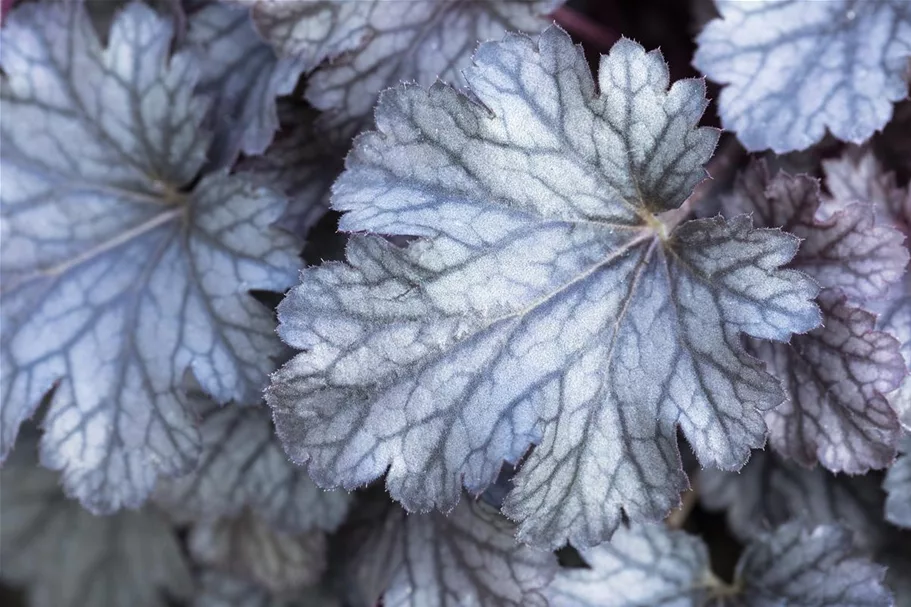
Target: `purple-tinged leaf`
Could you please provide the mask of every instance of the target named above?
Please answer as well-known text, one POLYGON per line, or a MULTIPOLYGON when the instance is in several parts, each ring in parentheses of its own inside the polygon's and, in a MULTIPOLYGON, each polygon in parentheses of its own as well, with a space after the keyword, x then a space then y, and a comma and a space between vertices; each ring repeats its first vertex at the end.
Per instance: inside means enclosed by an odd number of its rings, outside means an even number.
POLYGON ((744 607, 817 606, 838 607, 891 606, 891 596, 882 583, 885 569, 858 555, 852 544, 850 533, 837 527, 819 527, 811 531, 804 530, 799 524, 787 524, 770 533, 757 536, 746 548, 738 563, 733 584, 728 586, 711 571, 706 547, 699 538, 658 526, 638 526, 618 531, 613 541, 583 552, 590 569, 563 569, 548 591, 552 607, 674 607, 735 605, 744 607))
POLYGON ((166 595, 176 599, 188 599, 192 591, 192 580, 177 537, 166 520, 150 510, 121 512, 109 517, 94 516, 74 501, 68 500, 61 491, 57 474, 38 467, 35 455, 37 441, 24 432, 17 449, 0 472, 0 564, 0 577, 6 584, 25 587, 30 607, 167 607, 166 595))
POLYGON ((725 198, 723 208, 727 214, 751 213, 756 224, 763 227, 778 227, 802 239, 799 251, 789 266, 810 274, 823 288, 839 288, 852 299, 859 300, 881 297, 904 273, 909 257, 902 234, 884 220, 877 221, 873 205, 865 202, 847 204, 837 211, 826 211, 824 220, 817 217, 821 203, 819 181, 806 176, 791 176, 780 172, 773 176, 768 175, 764 161, 753 163, 738 176, 732 193, 725 198))
POLYGON ((343 169, 347 148, 340 148, 323 133, 314 128, 314 122, 318 115, 315 111, 292 103, 279 103, 279 112, 281 131, 279 136, 263 155, 244 158, 238 163, 237 170, 241 173, 284 192, 290 201, 278 224, 292 233, 301 236, 305 235, 329 208, 330 188, 343 169))
POLYGON ((779 269, 796 253, 797 240, 776 230, 753 230, 749 218, 697 220, 678 226, 660 212, 677 208, 703 178, 718 132, 696 126, 706 103, 701 81, 684 79, 668 89, 668 70, 661 56, 624 39, 601 61, 599 94, 582 53, 562 30, 553 26, 537 40, 517 35, 480 47, 466 76, 479 103, 451 88, 403 86, 385 93, 376 112, 380 131, 361 136, 334 190, 333 207, 344 211, 341 229, 426 237, 401 248, 373 236, 356 236, 348 243, 348 265, 328 264, 308 270, 280 307, 280 334, 290 346, 305 350, 278 372, 267 395, 286 451, 322 486, 357 487, 388 472, 387 488, 408 510, 451 509, 465 486, 478 493, 495 481, 503 461, 516 462, 533 442, 539 443, 522 467, 503 510, 520 524, 520 538, 541 546, 592 545, 609 537, 625 513, 634 520, 658 520, 677 504, 687 480, 680 466, 676 434, 678 424, 704 465, 736 469, 766 437, 761 412, 782 402, 781 387, 742 348, 740 333, 781 340, 819 325, 815 283, 799 272, 779 269))
POLYGON ((193 402, 204 416, 201 426, 202 450, 197 467, 189 474, 179 478, 163 479, 156 489, 155 498, 179 519, 198 520, 240 516, 246 508, 276 529, 290 533, 302 533, 314 528, 331 531, 340 525, 348 511, 350 496, 342 491, 322 491, 308 478, 304 469, 289 462, 274 432, 267 409, 229 405, 219 408, 199 394, 192 394, 193 402))
POLYGON ((895 524, 907 528, 911 528, 911 436, 903 441, 903 452, 888 472, 883 486, 888 496, 886 500, 886 519, 895 524))
POLYGON ((723 126, 735 132, 748 151, 770 148, 778 153, 804 149, 821 140, 827 129, 840 140, 861 143, 883 128, 892 116, 893 103, 907 97, 908 85, 905 76, 911 52, 911 5, 905 0, 831 0, 816 2, 797 0, 767 0, 744 2, 737 0, 715 0, 721 17, 710 22, 699 36, 694 65, 712 80, 728 85, 721 92, 719 108, 723 126))
POLYGON ((269 523, 248 511, 234 518, 223 518, 197 524, 192 529, 188 539, 188 545, 191 556, 199 564, 222 571, 257 584, 273 593, 289 593, 317 583, 326 567, 326 535, 321 531, 315 530, 297 534, 277 530, 269 523))
MULTIPOLYGON (((848 196, 867 199, 874 205, 880 222, 890 224, 905 234, 905 247, 911 245, 911 189, 897 188, 893 175, 884 172, 872 152, 860 150, 849 150, 841 158, 830 160, 824 163, 827 185, 836 197, 827 202, 824 212, 829 213, 840 206, 841 199, 848 196)), ((877 302, 873 310, 879 313, 878 329, 886 331, 899 340, 909 373, 911 373, 911 272, 906 272, 902 281, 892 286, 882 302, 877 302)), ((905 428, 911 430, 911 379, 906 378, 901 387, 889 394, 890 401, 896 409, 905 428)))
POLYGON ((198 49, 200 76, 197 91, 214 99, 208 122, 215 134, 209 154, 209 161, 212 166, 231 166, 239 152, 247 154, 259 154, 265 151, 279 125, 275 102, 276 97, 291 94, 305 65, 299 58, 278 58, 272 48, 261 40, 252 27, 247 10, 215 3, 203 7, 189 17, 188 44, 198 49))
POLYGON ((0 62, 3 67, 0 164, 3 172, 0 251, 0 286, 3 333, 0 342, 1 415, 0 458, 10 452, 20 423, 32 415, 43 395, 58 385, 43 424, 42 463, 63 472, 64 488, 96 513, 142 504, 159 476, 184 473, 193 466, 200 450, 198 433, 178 394, 186 371, 191 365, 204 390, 218 401, 256 402, 280 349, 270 311, 248 294, 247 289, 283 289, 294 281, 299 265, 296 240, 271 226, 286 204, 279 195, 222 171, 198 178, 211 137, 199 127, 209 105, 192 94, 197 80, 193 54, 169 55, 173 27, 147 7, 132 3, 116 16, 107 48, 103 48, 80 3, 41 3, 23 5, 12 13, 1 33, 0 62))
POLYGON ((846 302, 840 291, 858 301, 882 296, 901 277, 909 260, 902 233, 887 225, 876 225, 872 204, 853 203, 818 220, 817 215, 820 203, 818 182, 806 176, 791 177, 781 172, 770 178, 763 162, 756 162, 737 178, 733 192, 724 201, 724 209, 730 213, 751 212, 759 226, 778 226, 802 239, 801 247, 789 266, 812 275, 825 288, 818 299, 823 312, 823 326, 805 335, 795 336, 790 343, 750 342, 751 351, 767 362, 784 386, 789 400, 766 413, 772 447, 807 467, 819 462, 832 471, 844 471, 854 474, 890 465, 901 431, 897 413, 884 395, 898 387, 906 373, 899 342, 888 334, 873 330, 877 317, 846 302))

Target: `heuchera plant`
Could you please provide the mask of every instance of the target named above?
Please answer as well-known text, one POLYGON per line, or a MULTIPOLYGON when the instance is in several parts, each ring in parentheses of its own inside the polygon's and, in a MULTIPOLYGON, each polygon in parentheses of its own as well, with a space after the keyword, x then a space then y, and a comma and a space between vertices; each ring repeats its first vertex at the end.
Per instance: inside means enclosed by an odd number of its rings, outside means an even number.
POLYGON ((905 0, 699 0, 670 7, 689 22, 663 18, 650 6, 551 0, 26 0, 4 3, 0 47, 0 374, 0 576, 4 603, 49 607, 403 607, 864 606, 911 605, 911 186, 911 4, 905 0))

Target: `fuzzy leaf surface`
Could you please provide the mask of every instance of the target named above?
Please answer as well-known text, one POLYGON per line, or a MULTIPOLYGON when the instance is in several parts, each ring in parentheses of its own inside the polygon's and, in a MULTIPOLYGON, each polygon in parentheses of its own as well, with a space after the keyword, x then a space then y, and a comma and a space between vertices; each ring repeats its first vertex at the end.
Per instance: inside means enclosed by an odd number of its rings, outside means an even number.
POLYGON ((516 542, 514 525, 485 503, 463 499, 448 516, 437 512, 411 516, 395 504, 373 509, 374 519, 360 526, 362 532, 346 536, 346 542, 357 541, 343 565, 343 576, 350 603, 359 607, 375 605, 382 596, 382 605, 390 607, 456 607, 468 604, 482 607, 545 606, 544 589, 552 580, 557 568, 555 555, 516 542))
POLYGON ((212 97, 215 101, 210 110, 209 123, 215 134, 210 153, 210 163, 214 166, 230 166, 240 151, 249 155, 260 154, 265 151, 279 126, 275 98, 292 92, 304 67, 300 59, 277 57, 274 50, 256 34, 246 10, 214 2, 203 7, 190 16, 187 43, 198 48, 200 76, 198 84, 198 93, 212 97))
POLYGON ((341 229, 423 237, 401 248, 374 236, 354 236, 348 246, 348 264, 330 264, 309 270, 279 308, 280 335, 290 346, 304 350, 275 375, 268 396, 285 449, 321 486, 357 487, 386 473, 389 492, 409 510, 452 509, 465 487, 478 493, 495 481, 503 460, 516 462, 532 442, 538 444, 518 475, 503 510, 520 524, 519 538, 540 546, 593 545, 608 538, 625 513, 634 520, 658 520, 676 505, 687 482, 680 465, 676 433, 681 428, 703 465, 737 469, 766 435, 761 412, 782 402, 781 387, 742 348, 740 334, 782 340, 819 324, 815 284, 801 273, 780 269, 795 253, 797 240, 776 230, 753 230, 748 217, 700 220, 677 226, 676 214, 658 215, 678 207, 701 180, 718 132, 696 126, 706 104, 703 82, 685 79, 671 86, 663 57, 622 39, 601 62, 598 91, 581 50, 556 26, 535 40, 517 34, 481 46, 465 75, 479 104, 445 85, 400 87, 383 95, 377 113, 379 131, 361 136, 334 188, 333 207, 344 212, 341 229))
POLYGON ((718 104, 723 126, 732 131, 750 152, 770 148, 778 153, 804 149, 821 140, 827 129, 839 139, 860 144, 886 125, 893 113, 893 103, 907 97, 908 84, 905 75, 911 51, 911 5, 904 0, 830 0, 823 2, 804 2, 800 0, 763 0, 755 2, 715 0, 721 18, 711 21, 698 37, 694 65, 710 78, 724 85, 718 104))
POLYGON ((26 587, 30 607, 167 607, 167 596, 176 599, 188 599, 192 589, 191 577, 178 540, 168 522, 151 511, 125 511, 109 517, 97 517, 85 510, 75 501, 68 500, 60 489, 58 474, 38 467, 35 457, 36 443, 23 435, 22 443, 0 472, 0 509, 2 513, 0 520, 0 577, 8 584, 26 587))
POLYGON ((901 232, 875 219, 873 204, 855 202, 829 214, 828 219, 817 219, 820 202, 818 182, 806 176, 791 177, 781 172, 770 178, 763 163, 755 163, 737 178, 733 192, 723 203, 726 213, 749 212, 761 226, 778 226, 802 239, 801 247, 789 266, 812 275, 825 289, 818 298, 823 314, 823 326, 805 335, 795 336, 790 343, 751 342, 751 350, 764 360, 781 380, 789 400, 765 414, 773 448, 808 467, 819 462, 831 470, 860 474, 872 468, 886 468, 892 461, 901 432, 898 416, 885 395, 899 386, 906 373, 898 340, 886 333, 875 330, 876 316, 848 302, 842 292, 856 301, 883 296, 904 272, 908 257, 901 232))
POLYGON ((911 437, 906 437, 903 443, 903 452, 887 473, 883 486, 888 496, 886 500, 886 518, 891 522, 902 527, 911 528, 911 437))
POLYGON ((0 348, 2 379, 0 456, 10 452, 20 423, 32 415, 43 395, 58 384, 43 426, 42 463, 63 472, 64 488, 96 513, 137 506, 148 496, 158 474, 173 475, 189 470, 199 453, 199 435, 176 392, 190 366, 204 389, 218 401, 255 402, 280 350, 270 311, 249 296, 247 289, 283 289, 294 280, 298 263, 294 239, 270 228, 285 204, 275 193, 221 172, 205 175, 191 188, 204 161, 211 137, 198 127, 207 110, 206 102, 191 95, 197 79, 192 54, 169 55, 171 24, 143 5, 130 4, 117 17, 103 49, 80 3, 27 4, 14 11, 1 33, 0 60, 6 76, 2 83, 2 227, 0 273, 3 333, 0 348))
POLYGON ((295 534, 277 530, 268 522, 245 510, 239 517, 223 518, 195 525, 189 535, 188 544, 190 554, 197 563, 222 571, 254 583, 276 594, 292 592, 318 582, 326 566, 326 536, 322 531, 314 530, 305 533, 295 534))
MULTIPOLYGON (((548 23, 544 16, 561 4, 563 0, 521 0, 506 2, 499 0, 476 0, 468 3, 458 0, 414 0, 410 2, 389 2, 382 0, 368 0, 369 9, 359 9, 361 20, 353 19, 342 26, 364 33, 364 42, 316 71, 308 82, 306 97, 316 107, 328 113, 320 122, 343 140, 372 125, 372 112, 380 91, 403 82, 414 82, 428 87, 438 79, 457 86, 465 85, 460 72, 470 65, 472 53, 479 41, 500 39, 508 31, 539 32, 548 23)), ((347 4, 342 0, 324 0, 314 4, 331 5, 347 4)))
POLYGON ((808 532, 798 524, 787 524, 770 533, 761 535, 747 546, 737 565, 733 587, 728 587, 711 572, 707 549, 698 537, 656 526, 638 526, 618 532, 612 542, 587 551, 582 555, 592 568, 562 570, 549 590, 552 607, 721 607, 735 605, 739 607, 813 606, 850 607, 891 605, 891 595, 881 583, 885 569, 857 555, 849 532, 836 527, 820 527, 808 532))
POLYGON ((193 394, 193 398, 205 416, 201 424, 202 450, 197 467, 188 475, 162 481, 156 491, 155 498, 179 517, 198 520, 240 516, 245 508, 276 528, 291 533, 305 532, 315 528, 332 531, 345 519, 351 497, 343 491, 325 491, 317 487, 307 476, 305 470, 289 461, 275 435, 268 411, 257 407, 241 407, 230 405, 219 408, 199 394, 193 394))

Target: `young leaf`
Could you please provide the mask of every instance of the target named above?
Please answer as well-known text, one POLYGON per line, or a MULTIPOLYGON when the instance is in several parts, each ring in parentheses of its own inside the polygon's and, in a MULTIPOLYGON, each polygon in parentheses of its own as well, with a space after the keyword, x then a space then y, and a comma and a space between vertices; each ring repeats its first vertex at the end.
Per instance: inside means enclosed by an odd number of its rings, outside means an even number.
POLYGON ((906 98, 908 88, 905 73, 911 52, 911 6, 904 0, 830 0, 823 2, 764 0, 757 2, 715 0, 721 18, 711 21, 699 36, 694 65, 708 77, 727 86, 720 92, 719 109, 724 128, 734 131, 750 152, 769 148, 778 153, 804 149, 821 140, 827 129, 840 140, 861 143, 885 126, 893 112, 893 102, 906 98))
POLYGON ((455 607, 468 604, 482 607, 545 606, 543 590, 550 583, 557 569, 556 559, 552 554, 519 544, 514 539, 515 527, 494 509, 483 503, 465 499, 448 515, 437 513, 409 515, 396 505, 374 509, 375 517, 347 540, 357 539, 343 565, 343 583, 353 605, 368 607, 376 604, 382 593, 382 604, 387 607, 455 607))
POLYGON ((474 98, 446 86, 395 88, 382 96, 377 111, 379 131, 361 136, 334 188, 333 206, 344 212, 341 229, 425 237, 401 249, 373 235, 353 237, 348 248, 349 265, 329 264, 309 270, 279 308, 281 337, 302 352, 275 375, 268 397, 284 447, 322 486, 356 487, 387 472, 388 491, 410 510, 451 509, 464 485, 478 493, 495 480, 503 459, 515 463, 531 442, 539 443, 525 463, 503 508, 520 526, 520 538, 542 546, 591 545, 608 538, 625 512, 633 520, 661 519, 677 502, 687 480, 680 466, 675 430, 680 427, 704 465, 736 469, 766 437, 761 413, 782 401, 780 385, 742 350, 740 333, 781 340, 819 324, 815 283, 798 272, 780 269, 795 253, 798 240, 777 230, 753 230, 749 218, 697 220, 678 226, 676 209, 706 175, 702 167, 714 148, 719 133, 696 125, 706 105, 703 82, 685 79, 668 88, 668 71, 662 57, 624 38, 602 59, 597 92, 584 56, 561 29, 552 26, 536 41, 518 34, 480 46, 467 76, 474 98))
POLYGON ((304 66, 301 60, 294 58, 277 58, 273 49, 259 38, 253 28, 246 10, 215 3, 204 7, 190 16, 187 42, 199 49, 200 65, 199 92, 216 100, 210 110, 210 123, 215 134, 210 153, 210 163, 214 166, 230 166, 240 151, 246 154, 259 154, 265 151, 279 125, 274 98, 292 93, 304 66))
POLYGON ((167 607, 167 596, 174 599, 189 598, 192 587, 190 574, 177 539, 168 523, 152 511, 122 512, 110 517, 96 517, 62 495, 56 474, 38 467, 34 457, 37 441, 23 436, 19 447, 0 472, 0 558, 3 582, 27 587, 30 607, 167 607))
POLYGON ((326 538, 324 532, 318 531, 296 534, 275 530, 270 523, 249 512, 245 512, 234 518, 224 518, 195 525, 190 534, 188 542, 190 553, 196 562, 251 581, 274 593, 284 593, 303 588, 318 582, 326 566, 326 538))
POLYGON ((315 528, 332 531, 344 520, 350 501, 349 495, 343 491, 326 492, 315 486, 303 469, 289 462, 275 436, 268 412, 259 408, 231 406, 219 408, 199 394, 194 394, 195 405, 205 415, 201 425, 202 451, 198 466, 189 474, 179 478, 162 480, 156 490, 155 499, 178 517, 198 520, 240 516, 246 508, 277 529, 293 533, 305 532, 315 528))
POLYGON ((282 133, 263 155, 246 157, 239 161, 237 170, 243 174, 284 192, 288 197, 289 203, 278 225, 297 235, 305 235, 325 213, 329 207, 330 188, 344 167, 344 158, 348 148, 340 148, 313 126, 318 114, 314 111, 293 103, 278 103, 282 133))
POLYGON ((640 526, 618 532, 612 542, 585 552, 591 569, 562 570, 549 590, 552 607, 635 607, 700 605, 719 606, 733 604, 754 607, 825 605, 831 607, 887 606, 892 604, 890 595, 881 582, 885 569, 857 556, 852 546, 850 533, 836 527, 820 527, 808 532, 795 523, 759 537, 747 547, 738 564, 733 585, 728 587, 710 571, 707 550, 698 538, 657 526, 640 526))
POLYGON ((11 14, 1 33, 0 60, 5 76, 2 85, 2 216, 2 341, 0 347, 2 378, 0 457, 9 453, 21 422, 32 415, 44 393, 57 385, 44 425, 42 463, 63 472, 64 488, 97 513, 142 503, 160 473, 171 475, 189 470, 199 453, 198 434, 176 393, 190 365, 204 389, 218 401, 255 402, 281 348, 270 312, 247 293, 248 289, 285 289, 296 277, 298 248, 291 236, 269 228, 284 206, 282 198, 243 179, 218 172, 196 179, 211 138, 197 127, 208 109, 206 103, 192 95, 197 77, 190 54, 168 55, 172 26, 144 5, 130 4, 116 17, 107 49, 102 47, 80 3, 25 4, 11 14))
POLYGON ((561 569, 547 591, 550 607, 664 607, 709 604, 712 588, 719 583, 711 572, 708 553, 704 544, 699 538, 680 531, 671 531, 660 525, 642 525, 629 528, 620 527, 610 542, 582 552, 582 556, 590 568, 561 569))
MULTIPOLYGON (((320 126, 332 129, 343 140, 372 125, 373 109, 380 91, 403 82, 415 82, 428 87, 438 79, 456 85, 465 84, 460 71, 470 65, 472 53, 478 41, 499 39, 508 31, 540 31, 548 23, 543 17, 561 4, 564 0, 528 0, 505 2, 498 0, 476 0, 468 3, 458 0, 419 0, 408 2, 386 2, 382 0, 368 0, 369 12, 364 12, 361 20, 352 19, 345 25, 358 32, 365 31, 364 42, 340 58, 325 65, 315 72, 308 82, 306 98, 316 107, 327 112, 320 126)), ((319 4, 346 4, 343 0, 322 0, 319 4)))
POLYGON ((193 607, 342 607, 340 601, 328 593, 318 588, 309 588, 292 592, 285 595, 275 595, 254 584, 227 574, 215 571, 205 571, 200 582, 201 588, 193 603, 193 607))
POLYGON ((899 342, 888 334, 873 330, 877 317, 846 302, 841 292, 859 300, 882 296, 903 273, 909 257, 901 233, 891 227, 875 225, 872 205, 858 203, 847 205, 824 220, 815 219, 820 203, 818 182, 806 176, 793 178, 781 172, 770 179, 763 163, 755 163, 737 178, 733 192, 722 204, 728 213, 751 212, 758 224, 769 227, 777 226, 802 238, 802 244, 790 267, 807 272, 826 288, 819 297, 824 326, 794 338, 788 343, 751 342, 751 348, 780 377, 790 400, 766 413, 772 447, 807 467, 819 462, 831 470, 858 473, 889 466, 902 431, 895 411, 884 395, 899 386, 906 373, 899 342))
POLYGON ((891 522, 902 527, 911 528, 911 437, 905 437, 903 444, 903 453, 888 471, 883 487, 888 495, 886 502, 886 518, 891 522))

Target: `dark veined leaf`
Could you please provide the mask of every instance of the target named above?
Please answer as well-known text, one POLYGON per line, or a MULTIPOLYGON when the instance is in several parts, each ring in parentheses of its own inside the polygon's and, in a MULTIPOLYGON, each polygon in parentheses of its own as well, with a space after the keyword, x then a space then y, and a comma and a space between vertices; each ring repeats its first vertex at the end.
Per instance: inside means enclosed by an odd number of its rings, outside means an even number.
MULTIPOLYGON (((841 207, 844 200, 858 199, 867 200, 874 205, 879 220, 890 223, 905 234, 905 246, 911 246, 911 189, 897 188, 894 175, 885 173, 872 152, 863 150, 849 150, 840 158, 823 162, 828 189, 835 195, 823 207, 823 213, 831 214, 841 207)), ((895 284, 885 297, 884 301, 874 306, 879 315, 877 328, 888 332, 899 340, 903 357, 911 374, 911 272, 906 272, 902 281, 895 284)), ((897 411, 904 426, 911 431, 911 380, 907 376, 900 388, 889 394, 890 401, 897 411)))
POLYGON ((784 400, 779 383, 743 350, 740 333, 781 341, 819 324, 815 283, 799 272, 779 269, 795 255, 798 240, 777 230, 754 230, 748 217, 681 222, 677 208, 701 180, 719 133, 696 126, 706 105, 703 82, 685 79, 668 88, 668 70, 660 54, 623 39, 601 61, 598 92, 584 56, 561 29, 552 26, 537 41, 518 34, 480 46, 466 75, 472 99, 444 85, 399 87, 382 95, 377 111, 378 131, 361 136, 334 188, 333 206, 345 212, 340 229, 424 237, 402 248, 370 235, 350 239, 347 264, 328 264, 309 270, 279 308, 280 334, 290 346, 304 350, 275 375, 267 396, 286 450, 321 486, 357 487, 387 473, 387 488, 408 510, 452 509, 465 486, 478 493, 495 481, 503 460, 515 462, 536 442, 503 508, 520 526, 519 537, 540 546, 593 545, 607 539, 625 514, 635 521, 660 519, 676 505, 687 482, 679 461, 676 431, 681 428, 703 465, 735 470, 766 437, 761 413, 784 400))
POLYGON ((167 607, 167 598, 188 599, 192 591, 192 581, 177 538, 167 521, 150 510, 122 512, 109 517, 97 517, 83 509, 78 502, 68 500, 60 489, 58 475, 37 466, 35 454, 38 439, 24 434, 19 447, 0 472, 0 563, 0 577, 5 583, 26 587, 30 607, 167 607))
POLYGON ((326 536, 322 531, 316 530, 295 534, 277 530, 268 522, 249 512, 245 512, 236 517, 219 519, 194 525, 188 540, 189 551, 196 562, 252 582, 274 593, 289 593, 317 583, 326 567, 326 536))
POLYGON ((330 187, 343 169, 347 148, 340 148, 333 143, 333 139, 314 128, 317 112, 290 102, 278 103, 282 133, 263 155, 245 157, 238 162, 237 171, 283 191, 288 196, 289 204, 278 224, 296 235, 304 236, 329 208, 330 187))
POLYGON ((725 85, 718 101, 723 127, 735 132, 748 151, 770 148, 778 153, 807 148, 821 140, 827 128, 836 138, 860 144, 886 125, 893 113, 893 103, 906 98, 908 89, 905 73, 911 53, 911 5, 905 0, 828 0, 824 2, 806 2, 799 0, 744 2, 734 0, 714 0, 722 18, 711 21, 699 36, 694 65, 710 78, 725 85))
POLYGON ((218 571, 206 571, 201 578, 199 591, 193 603, 193 607, 342 607, 340 601, 329 593, 317 588, 309 588, 292 592, 285 595, 276 595, 252 583, 218 571))
POLYGON ((189 16, 187 43, 198 48, 200 71, 198 89, 201 94, 210 96, 215 100, 210 110, 209 123, 215 135, 210 154, 210 163, 215 166, 227 166, 233 163, 238 153, 259 154, 265 151, 279 125, 275 98, 292 92, 305 66, 299 58, 278 58, 272 48, 261 40, 254 30, 246 10, 212 2, 189 16))
POLYGON ((828 525, 841 525, 854 531, 856 544, 870 551, 876 551, 889 542, 894 531, 882 520, 884 493, 873 476, 834 475, 819 467, 811 470, 783 460, 772 453, 756 451, 747 465, 737 474, 711 470, 701 470, 699 477, 699 491, 701 503, 710 510, 726 511, 728 527, 741 541, 747 541, 767 531, 792 520, 802 520, 807 526, 828 525))
POLYGON ((393 503, 368 505, 369 516, 361 516, 354 529, 344 529, 342 539, 346 546, 338 576, 348 598, 347 603, 356 607, 373 607, 381 597, 384 607, 458 607, 464 605, 476 605, 480 607, 545 606, 544 589, 551 581, 557 569, 557 561, 553 554, 516 543, 514 525, 487 504, 466 499, 461 501, 449 515, 438 513, 410 515, 393 503))
POLYGON ((562 570, 549 590, 552 607, 667 607, 736 605, 746 607, 808 606, 851 607, 891 605, 891 596, 881 582, 885 569, 857 555, 848 531, 835 527, 819 527, 811 531, 804 530, 799 524, 792 523, 760 536, 748 545, 738 563, 733 585, 728 586, 712 573, 706 549, 701 540, 680 531, 672 531, 660 526, 641 526, 618 531, 613 541, 585 552, 583 556, 592 568, 562 570))
POLYGON ((350 501, 349 495, 341 491, 322 491, 308 478, 304 469, 289 462, 276 437, 267 411, 260 408, 231 406, 219 408, 196 392, 192 397, 198 409, 204 416, 200 429, 203 447, 197 468, 189 474, 179 478, 162 480, 156 490, 155 499, 179 518, 197 520, 240 516, 246 508, 277 529, 292 533, 302 533, 314 528, 332 531, 344 520, 350 501))
POLYGON ((861 473, 871 468, 886 468, 892 461, 902 431, 895 410, 884 395, 898 387, 907 372, 898 341, 889 334, 875 331, 876 316, 846 301, 843 292, 856 301, 882 296, 903 273, 909 259, 902 234, 888 225, 876 225, 872 204, 858 203, 846 205, 823 220, 816 219, 820 201, 818 182, 806 176, 792 177, 780 172, 773 178, 769 176, 762 162, 751 165, 737 180, 733 191, 722 204, 729 213, 750 212, 757 224, 768 227, 777 226, 802 238, 801 248, 789 266, 811 274, 825 289, 819 296, 824 326, 792 339, 790 343, 751 342, 751 348, 780 377, 789 400, 766 414, 772 447, 808 467, 818 462, 831 470, 861 473))
POLYGON ((506 31, 539 31, 548 23, 543 17, 558 6, 563 0, 521 0, 505 2, 498 0, 413 0, 408 2, 325 0, 242 0, 253 7, 252 16, 262 34, 284 55, 300 57, 310 68, 329 57, 342 55, 315 72, 308 82, 307 99, 316 107, 329 113, 322 122, 342 142, 371 124, 372 111, 380 91, 404 81, 430 86, 438 77, 447 82, 462 84, 461 70, 470 64, 471 54, 479 41, 501 38, 506 31))
POLYGON ((895 524, 907 528, 911 528, 911 437, 906 437, 903 443, 903 453, 892 466, 888 472, 883 486, 888 495, 886 502, 886 519, 895 524))
POLYGON ((181 52, 169 58, 172 25, 141 4, 128 5, 116 18, 105 50, 79 3, 24 4, 10 15, 2 31, 0 58, 5 77, 2 83, 2 228, 0 272, 3 334, 0 349, 2 376, 0 455, 11 450, 19 425, 32 414, 45 392, 58 384, 43 426, 42 463, 63 472, 64 487, 96 513, 137 506, 148 496, 158 474, 174 475, 189 470, 199 453, 199 435, 176 392, 190 366, 204 389, 218 401, 255 402, 281 348, 270 312, 247 293, 248 289, 283 289, 296 279, 298 246, 292 237, 269 227, 285 207, 282 197, 221 171, 197 179, 211 137, 199 128, 208 104, 192 94, 197 79, 192 55, 181 52))

